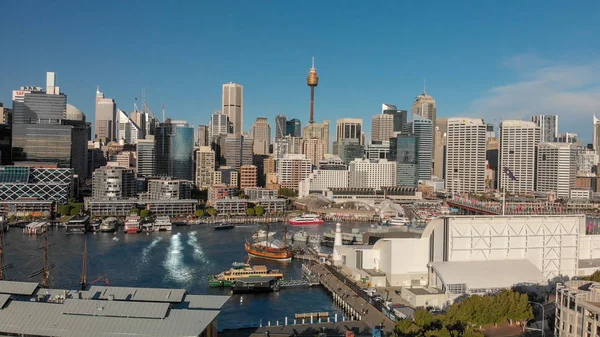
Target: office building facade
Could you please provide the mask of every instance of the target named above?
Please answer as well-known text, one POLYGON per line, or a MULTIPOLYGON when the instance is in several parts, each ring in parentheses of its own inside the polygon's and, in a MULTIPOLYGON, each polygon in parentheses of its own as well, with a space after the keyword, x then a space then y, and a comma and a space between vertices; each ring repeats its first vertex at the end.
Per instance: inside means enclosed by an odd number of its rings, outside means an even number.
POLYGON ((194 145, 194 129, 184 121, 176 121, 168 119, 165 122, 160 124, 155 133, 154 141, 155 145, 155 175, 162 176, 169 176, 175 179, 181 179, 190 181, 194 181, 193 171, 194 173, 193 159, 194 145))
POLYGON ((281 188, 287 188, 297 190, 299 182, 308 177, 312 170, 312 162, 302 154, 288 154, 277 161, 277 167, 278 183, 281 188))
POLYGON ((555 142, 558 136, 558 115, 536 115, 531 118, 531 121, 537 125, 540 131, 540 142, 555 142))
POLYGON ((252 155, 254 141, 252 138, 246 137, 240 134, 228 134, 225 140, 224 147, 225 147, 224 156, 226 165, 234 169, 238 170, 243 165, 252 165, 252 155))
POLYGON ((240 184, 240 189, 250 188, 257 187, 258 179, 258 168, 254 165, 242 165, 240 168, 239 178, 240 184))
POLYGON ((435 144, 433 154, 433 166, 432 170, 433 175, 439 179, 445 179, 445 157, 447 142, 447 132, 448 118, 436 118, 436 122, 434 132, 434 136, 435 144))
POLYGON ((51 201, 64 205, 72 195, 74 179, 73 178, 73 169, 69 168, 60 168, 51 165, 37 164, 34 163, 29 166, 10 166, 0 167, 0 200, 21 200, 25 199, 51 201))
POLYGON ((285 115, 281 114, 280 114, 276 116, 275 121, 275 139, 279 139, 284 137, 287 133, 287 119, 285 115))
POLYGON ((333 154, 339 156, 346 165, 355 159, 362 159, 364 156, 364 148, 357 139, 344 139, 333 143, 334 149, 333 154))
POLYGON ((405 125, 405 133, 414 135, 418 138, 419 150, 419 161, 418 166, 419 176, 419 180, 430 180, 432 175, 432 142, 434 141, 433 136, 433 122, 429 119, 418 115, 414 115, 413 120, 405 125))
POLYGON ((243 133, 243 86, 232 82, 222 85, 223 92, 222 93, 222 111, 229 119, 232 124, 232 133, 243 133))
POLYGON ((201 146, 196 151, 196 186, 200 189, 207 189, 211 185, 213 181, 213 177, 215 169, 215 153, 210 146, 201 146))
POLYGON ((376 142, 387 141, 394 136, 394 116, 390 114, 379 114, 372 117, 371 142, 376 142))
POLYGON ((396 166, 396 162, 390 161, 383 159, 376 161, 371 161, 367 159, 355 159, 348 165, 349 175, 349 180, 348 187, 355 188, 369 188, 380 189, 383 187, 391 187, 396 186, 396 177, 397 171, 396 166))
POLYGON ((446 190, 453 194, 458 194, 468 192, 484 192, 486 188, 485 183, 486 161, 486 131, 487 127, 482 119, 455 117, 457 118, 449 118, 447 124, 446 170, 445 176, 446 190))
POLYGON ((286 136, 297 137, 302 137, 302 131, 301 122, 299 119, 293 118, 295 119, 287 120, 286 123, 286 130, 285 134, 286 136))
POLYGON ((541 192, 552 192, 556 193, 556 197, 563 199, 569 199, 571 190, 575 188, 577 172, 576 153, 576 149, 573 144, 568 143, 542 142, 538 144, 537 154, 536 191, 541 192))
POLYGON ((364 137, 362 129, 362 119, 352 118, 344 118, 336 120, 336 140, 338 143, 346 139, 354 139, 358 140, 361 145, 364 145, 364 137))
POLYGON ((324 158, 324 146, 322 140, 315 138, 305 139, 303 142, 303 149, 302 153, 309 159, 310 159, 313 166, 318 166, 319 162, 324 158))
POLYGON ((207 125, 199 125, 198 128, 198 133, 197 146, 201 147, 202 146, 210 146, 209 130, 209 126, 207 125))
POLYGON ((304 138, 308 139, 313 138, 317 138, 322 140, 324 145, 325 149, 324 148, 325 153, 330 153, 330 147, 329 143, 330 137, 329 138, 330 130, 330 124, 328 120, 326 120, 322 124, 314 123, 309 125, 304 128, 304 138))
POLYGON ((407 110, 398 110, 397 106, 389 104, 382 104, 382 114, 393 115, 393 132, 402 132, 404 126, 407 122, 408 115, 407 110))
MULTIPOLYGON (((365 151, 365 155, 367 159, 373 160, 384 159, 389 159, 390 147, 390 141, 389 139, 386 141, 372 141, 367 147, 365 151)), ((389 138, 392 139, 394 138, 389 138)))
MULTIPOLYGON (((436 126, 437 114, 436 102, 434 98, 426 93, 425 89, 422 95, 417 96, 413 104, 412 108, 413 120, 416 116, 420 116, 427 119, 431 121, 432 125, 436 126)), ((434 135, 432 135, 432 152, 433 150, 433 146, 435 143, 434 135)))
POLYGON ((223 113, 219 111, 215 111, 211 116, 209 127, 209 141, 213 143, 215 138, 222 135, 226 135, 233 132, 232 131, 231 123, 228 116, 223 113))
POLYGON ((268 155, 270 151, 271 128, 266 117, 258 117, 252 127, 251 132, 251 138, 253 138, 253 153, 259 155, 268 155))
POLYGON ((513 120, 506 120, 501 123, 499 135, 500 136, 498 165, 499 175, 499 188, 511 193, 522 193, 534 191, 535 186, 535 175, 536 149, 540 139, 540 131, 538 126, 532 122, 513 120), (510 171, 515 179, 503 171, 510 171))
POLYGON ((114 100, 110 98, 105 98, 104 94, 98 88, 96 94, 95 124, 95 139, 105 144, 115 139, 115 130, 116 108, 116 104, 114 100))
POLYGON ((113 167, 107 166, 95 170, 92 174, 92 198, 96 200, 122 200, 137 197, 137 182, 135 172, 133 169, 118 167, 113 167))
POLYGON ((155 161, 155 149, 154 136, 147 136, 147 139, 139 139, 136 145, 136 150, 137 154, 136 161, 136 165, 137 175, 141 177, 149 177, 155 175, 154 169, 155 161))
POLYGON ((398 186, 418 186, 419 174, 418 170, 419 158, 419 142, 417 136, 406 134, 401 134, 392 140, 395 144, 395 151, 394 159, 396 163, 396 181, 398 186))

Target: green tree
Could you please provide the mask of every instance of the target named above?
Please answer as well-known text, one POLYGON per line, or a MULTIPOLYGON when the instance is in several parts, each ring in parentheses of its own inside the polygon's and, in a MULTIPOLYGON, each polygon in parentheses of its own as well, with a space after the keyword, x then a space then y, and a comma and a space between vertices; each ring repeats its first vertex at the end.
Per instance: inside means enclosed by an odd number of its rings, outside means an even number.
POLYGON ((144 209, 140 211, 140 217, 144 218, 148 217, 150 212, 148 211, 150 210, 144 209))
POLYGON ((195 213, 197 217, 203 217, 205 214, 203 210, 201 209, 197 209, 195 213))
POLYGON ((134 208, 130 210, 130 213, 136 213, 134 214, 138 215, 140 214, 140 210, 136 208, 134 208))
POLYGON ((288 198, 295 197, 297 196, 297 192, 291 189, 287 188, 281 188, 278 190, 278 194, 281 196, 288 197, 288 198))
POLYGON ((247 198, 246 194, 242 191, 241 190, 238 194, 238 198, 242 199, 246 199, 247 198))
POLYGON ((255 214, 255 209, 253 208, 248 208, 246 212, 248 216, 254 216, 255 214))
POLYGON ((440 329, 431 330, 427 331, 424 333, 425 337, 452 337, 451 331, 444 327, 440 329))
POLYGON ((254 207, 255 211, 255 213, 257 216, 261 216, 263 215, 265 211, 263 206, 259 205, 258 205, 254 207))
POLYGON ((596 282, 600 282, 600 270, 597 270, 592 274, 583 278, 586 279, 584 280, 596 282))
POLYGON ((208 208, 206 211, 210 216, 214 216, 217 215, 217 210, 211 207, 212 208, 208 208))
POLYGON ((81 209, 76 208, 72 208, 70 211, 70 215, 73 216, 74 216, 80 213, 81 209))
POLYGON ((484 333, 472 328, 468 328, 463 332, 462 337, 485 337, 484 333))
POLYGON ((418 326, 423 330, 428 330, 434 321, 434 317, 433 314, 428 311, 424 309, 417 309, 413 315, 414 319, 414 323, 418 326))
POLYGON ((394 329, 394 334, 397 336, 415 337, 419 335, 420 331, 420 330, 419 326, 415 324, 412 320, 408 319, 402 319, 398 321, 397 321, 395 326, 394 329))
POLYGON ((57 207, 57 212, 63 216, 71 214, 70 213, 70 208, 72 208, 68 205, 61 205, 57 207))

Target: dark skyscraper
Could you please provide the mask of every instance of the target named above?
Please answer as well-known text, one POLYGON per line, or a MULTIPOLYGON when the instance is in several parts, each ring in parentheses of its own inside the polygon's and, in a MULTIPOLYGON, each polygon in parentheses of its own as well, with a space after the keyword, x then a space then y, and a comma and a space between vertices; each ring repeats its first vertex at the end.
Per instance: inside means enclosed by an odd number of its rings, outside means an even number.
POLYGON ((174 121, 167 119, 164 123, 160 123, 160 126, 156 129, 155 138, 155 174, 161 176, 169 176, 178 179, 193 181, 193 161, 194 129, 183 121, 174 121))
POLYGON ((275 121, 275 139, 280 139, 284 137, 287 135, 287 126, 286 122, 287 120, 285 115, 281 114, 280 114, 276 116, 275 121))
POLYGON ((10 125, 4 124, 0 124, 0 165, 12 165, 12 129, 10 125))
POLYGON ((286 135, 288 135, 294 137, 302 137, 301 132, 301 121, 298 119, 296 119, 295 118, 290 120, 286 121, 286 135))
POLYGON ((386 104, 382 104, 382 113, 385 114, 393 115, 393 132, 401 132, 403 127, 407 122, 407 110, 398 110, 395 105, 386 104))

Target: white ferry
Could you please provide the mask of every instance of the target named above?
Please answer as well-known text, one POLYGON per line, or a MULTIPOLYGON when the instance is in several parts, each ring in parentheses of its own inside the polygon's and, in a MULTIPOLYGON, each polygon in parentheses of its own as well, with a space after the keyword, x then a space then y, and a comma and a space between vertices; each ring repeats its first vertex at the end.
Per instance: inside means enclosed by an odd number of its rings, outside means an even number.
POLYGON ((318 215, 314 214, 304 214, 299 217, 296 217, 289 220, 289 224, 292 225, 320 225, 324 223, 324 222, 318 215))

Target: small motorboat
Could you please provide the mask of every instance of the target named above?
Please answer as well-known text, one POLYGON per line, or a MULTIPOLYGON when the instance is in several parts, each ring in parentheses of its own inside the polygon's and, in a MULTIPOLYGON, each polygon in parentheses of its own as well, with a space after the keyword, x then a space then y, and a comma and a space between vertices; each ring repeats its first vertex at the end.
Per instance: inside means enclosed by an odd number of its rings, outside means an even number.
POLYGON ((235 228, 235 225, 228 223, 221 223, 212 227, 214 228, 212 229, 217 230, 226 230, 235 228))

